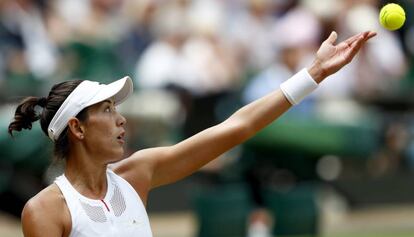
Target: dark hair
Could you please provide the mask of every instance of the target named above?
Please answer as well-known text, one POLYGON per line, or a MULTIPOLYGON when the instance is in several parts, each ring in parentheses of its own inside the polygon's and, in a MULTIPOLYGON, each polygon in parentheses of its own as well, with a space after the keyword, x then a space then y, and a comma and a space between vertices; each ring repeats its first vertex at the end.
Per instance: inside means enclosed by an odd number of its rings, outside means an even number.
MULTIPOLYGON (((20 131, 23 129, 32 129, 32 123, 40 119, 40 124, 42 129, 46 136, 48 136, 48 127, 54 115, 55 115, 59 108, 72 91, 83 81, 81 80, 72 80, 70 81, 62 82, 54 85, 50 91, 48 97, 27 97, 20 102, 16 109, 13 121, 9 124, 8 131, 11 136, 13 136, 13 130, 20 131), (36 106, 42 107, 43 109, 40 113, 36 111, 36 106)), ((54 157, 63 159, 67 158, 69 150, 69 142, 67 134, 67 127, 61 134, 54 144, 54 157)), ((85 121, 87 118, 87 109, 83 109, 76 117, 81 121, 85 121)))

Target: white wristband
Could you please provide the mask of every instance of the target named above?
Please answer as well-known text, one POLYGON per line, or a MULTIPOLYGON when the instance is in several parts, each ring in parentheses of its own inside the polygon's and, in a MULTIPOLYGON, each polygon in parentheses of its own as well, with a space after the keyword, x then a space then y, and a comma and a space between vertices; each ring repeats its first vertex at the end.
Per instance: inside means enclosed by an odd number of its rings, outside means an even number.
POLYGON ((318 85, 308 72, 306 68, 304 68, 289 79, 281 84, 280 87, 283 93, 287 99, 292 105, 296 105, 300 103, 304 98, 318 87, 318 85))

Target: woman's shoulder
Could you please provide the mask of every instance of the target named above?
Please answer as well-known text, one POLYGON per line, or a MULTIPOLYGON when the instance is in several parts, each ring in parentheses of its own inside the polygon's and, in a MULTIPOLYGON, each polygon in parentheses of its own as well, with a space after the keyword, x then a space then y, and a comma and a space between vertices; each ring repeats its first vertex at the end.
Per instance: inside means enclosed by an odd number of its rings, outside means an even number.
POLYGON ((28 201, 25 206, 25 208, 36 209, 40 208, 42 210, 49 209, 47 208, 54 209, 58 206, 65 204, 65 200, 63 195, 58 187, 55 183, 53 183, 42 190, 28 201))
POLYGON ((25 205, 22 212, 22 223, 24 232, 28 231, 30 232, 34 231, 36 232, 46 230, 50 230, 59 231, 60 233, 64 233, 66 228, 70 225, 70 213, 66 205, 65 200, 63 195, 56 184, 51 184, 29 200, 25 205))

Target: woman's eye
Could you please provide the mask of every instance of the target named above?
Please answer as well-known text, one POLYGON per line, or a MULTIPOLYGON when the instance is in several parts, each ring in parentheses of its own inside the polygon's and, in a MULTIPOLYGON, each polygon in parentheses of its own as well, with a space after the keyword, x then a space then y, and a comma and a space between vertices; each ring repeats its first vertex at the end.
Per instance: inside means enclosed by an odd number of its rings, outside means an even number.
POLYGON ((111 108, 109 107, 108 106, 105 110, 105 112, 111 112, 111 108))

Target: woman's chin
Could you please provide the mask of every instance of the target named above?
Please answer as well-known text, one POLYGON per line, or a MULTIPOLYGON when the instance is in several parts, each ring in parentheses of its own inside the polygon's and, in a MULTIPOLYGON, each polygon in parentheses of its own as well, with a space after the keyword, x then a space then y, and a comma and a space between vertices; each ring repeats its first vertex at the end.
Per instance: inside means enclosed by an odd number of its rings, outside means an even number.
POLYGON ((111 159, 108 163, 115 163, 124 159, 124 155, 125 153, 123 147, 119 152, 115 152, 117 153, 113 155, 111 159))

